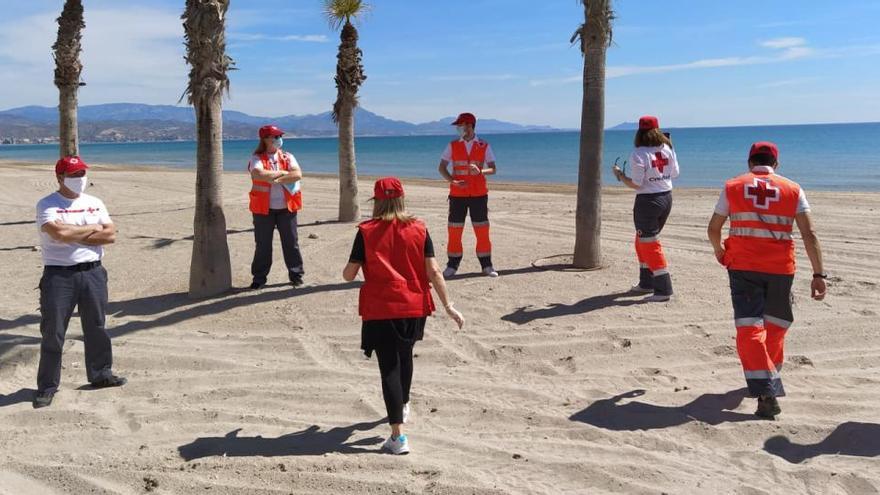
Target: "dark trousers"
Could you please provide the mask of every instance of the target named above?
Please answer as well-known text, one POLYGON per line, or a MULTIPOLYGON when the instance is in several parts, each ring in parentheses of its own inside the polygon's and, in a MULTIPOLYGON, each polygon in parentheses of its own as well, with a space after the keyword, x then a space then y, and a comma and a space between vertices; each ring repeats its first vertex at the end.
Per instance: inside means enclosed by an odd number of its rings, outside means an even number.
POLYGON ((781 373, 784 359, 784 341, 786 333, 793 321, 791 294, 793 275, 770 274, 758 272, 729 270, 731 295, 737 332, 737 348, 743 368, 748 388, 751 396, 784 396, 785 392, 781 378, 781 373))
POLYGON ((105 317, 108 300, 107 279, 107 271, 101 266, 96 266, 90 269, 80 271, 46 266, 40 282, 41 342, 41 352, 37 380, 38 392, 56 392, 60 383, 63 345, 69 321, 73 313, 74 309, 78 307, 84 337, 85 365, 88 382, 92 383, 111 377, 112 357, 110 337, 105 328, 105 317))
POLYGON ((662 193, 638 194, 635 200, 633 211, 634 224, 637 231, 636 250, 640 265, 639 287, 649 289, 654 288, 655 295, 672 295, 672 285, 665 257, 660 243, 659 236, 670 214, 672 206, 672 195, 670 191, 662 193))
POLYGON ((410 399, 410 391, 413 374, 413 342, 406 342, 394 339, 390 339, 375 347, 380 370, 384 400, 388 417, 389 424, 398 424, 402 423, 403 404, 408 403, 410 399))
POLYGON ((254 233, 256 246, 251 269, 253 277, 253 282, 265 284, 272 265, 273 239, 275 228, 279 231, 284 259, 288 272, 289 280, 293 281, 302 277, 304 273, 302 256, 298 243, 298 233, 297 212, 290 212, 286 209, 271 209, 267 215, 253 214, 254 233))
POLYGON ((448 260, 447 266, 455 269, 459 268, 463 256, 462 237, 466 218, 470 214, 471 223, 477 239, 477 256, 482 268, 492 267, 491 252, 491 243, 489 234, 488 195, 477 197, 449 197, 448 232, 448 244, 447 248, 448 260))

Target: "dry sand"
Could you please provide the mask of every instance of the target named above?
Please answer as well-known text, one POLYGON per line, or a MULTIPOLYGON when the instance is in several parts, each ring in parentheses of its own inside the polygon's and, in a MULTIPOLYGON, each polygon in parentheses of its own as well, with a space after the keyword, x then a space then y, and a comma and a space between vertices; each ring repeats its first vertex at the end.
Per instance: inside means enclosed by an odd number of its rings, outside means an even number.
MULTIPOLYGON (((340 277, 356 229, 351 224, 334 224, 337 193, 334 179, 310 177, 304 183, 305 208, 300 217, 307 285, 296 291, 287 286, 278 244, 269 287, 259 292, 237 290, 221 298, 193 302, 186 297, 192 216, 194 172, 100 168, 93 171, 91 192, 105 200, 121 233, 105 258, 111 294, 108 326, 113 334, 116 369, 131 380, 123 389, 85 391, 80 323, 72 319, 65 349, 62 387, 51 408, 31 409, 39 347, 38 280, 42 269, 34 218, 35 201, 55 189, 51 168, 5 163, 0 174, 0 494, 103 493, 404 493, 459 494, 530 493, 877 493, 880 488, 880 334, 877 327, 880 194, 808 192, 831 275, 831 295, 822 303, 808 299, 809 266, 799 245, 801 269, 795 283, 795 325, 789 333, 784 412, 777 422, 756 421, 753 399, 741 400, 743 381, 736 354, 726 274, 715 262, 704 232, 717 192, 680 189, 664 236, 677 296, 670 304, 646 304, 624 292, 636 278, 630 210, 633 196, 617 187, 604 192, 603 238, 605 269, 591 272, 534 269, 532 261, 572 251, 575 198, 569 186, 529 193, 522 187, 496 187, 491 198, 494 256, 501 278, 476 277, 477 260, 467 256, 462 276, 449 283, 454 300, 469 319, 464 331, 456 331, 445 316, 430 318, 425 340, 416 347, 410 456, 379 455, 379 441, 387 435, 377 366, 360 353, 356 284, 345 284, 340 277)), ((253 246, 245 174, 225 175, 225 199, 235 287, 247 287, 253 246)), ((442 187, 407 181, 411 210, 426 220, 440 254, 445 250, 445 195, 442 187)), ((473 251, 473 235, 468 231, 465 251, 473 251)))

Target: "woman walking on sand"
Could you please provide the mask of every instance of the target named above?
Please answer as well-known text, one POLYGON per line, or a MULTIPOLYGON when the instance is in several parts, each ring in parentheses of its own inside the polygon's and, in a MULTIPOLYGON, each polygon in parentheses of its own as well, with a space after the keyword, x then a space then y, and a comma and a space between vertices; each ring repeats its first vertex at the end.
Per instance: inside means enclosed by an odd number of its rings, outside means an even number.
POLYGON ((407 437, 402 430, 402 424, 407 422, 409 414, 409 396, 413 370, 413 345, 423 338, 426 319, 435 309, 430 290, 432 283, 448 315, 461 329, 465 319, 449 301, 444 279, 434 256, 433 244, 424 224, 406 212, 403 186, 397 178, 378 179, 374 188, 373 218, 360 224, 348 263, 343 271, 343 279, 353 281, 362 268, 365 281, 360 290, 359 301, 359 312, 362 318, 361 346, 368 358, 375 350, 379 365, 384 399, 392 434, 383 445, 383 449, 395 454, 407 454, 410 450, 407 437))
POLYGON ((647 300, 660 302, 669 300, 673 292, 667 264, 660 242, 659 236, 671 211, 672 203, 672 180, 679 176, 679 165, 669 137, 661 131, 657 117, 651 116, 642 116, 639 121, 639 128, 634 139, 635 149, 628 160, 632 165, 632 177, 627 177, 623 171, 615 165, 613 169, 616 178, 637 192, 633 213, 636 232, 635 247, 640 266, 640 274, 639 283, 631 288, 634 293, 654 293, 647 300))

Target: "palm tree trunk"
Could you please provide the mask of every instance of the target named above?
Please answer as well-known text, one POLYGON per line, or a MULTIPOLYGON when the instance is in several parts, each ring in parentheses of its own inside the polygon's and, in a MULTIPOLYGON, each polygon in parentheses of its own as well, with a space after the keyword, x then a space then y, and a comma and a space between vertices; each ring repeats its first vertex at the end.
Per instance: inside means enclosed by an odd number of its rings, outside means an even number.
POLYGON ((572 265, 579 268, 598 268, 601 263, 601 175, 604 134, 604 115, 605 71, 607 40, 610 20, 606 13, 610 8, 608 4, 609 0, 590 0, 585 3, 584 51, 583 94, 579 160, 579 173, 576 215, 576 238, 572 265))
POLYGON ((54 83, 59 91, 59 123, 60 157, 79 155, 78 144, 78 129, 77 116, 78 100, 77 95, 80 84, 80 77, 83 66, 80 60, 82 30, 85 26, 83 16, 83 8, 81 0, 66 0, 61 16, 57 20, 59 25, 56 42, 53 46, 55 63, 54 83))
POLYGON ((222 97, 229 85, 227 71, 232 62, 225 52, 225 16, 230 0, 187 0, 186 9, 183 15, 187 49, 186 61, 191 65, 190 77, 187 93, 196 113, 197 148, 196 163, 196 188, 193 248, 190 269, 189 296, 195 298, 208 297, 222 293, 231 288, 231 266, 226 234, 226 224, 222 201, 223 139, 222 130, 222 97))
POLYGON ((338 148, 339 152, 339 184, 340 188, 339 205, 339 221, 346 222, 356 221, 360 218, 359 206, 357 201, 358 191, 354 134, 354 108, 346 105, 339 112, 338 148))

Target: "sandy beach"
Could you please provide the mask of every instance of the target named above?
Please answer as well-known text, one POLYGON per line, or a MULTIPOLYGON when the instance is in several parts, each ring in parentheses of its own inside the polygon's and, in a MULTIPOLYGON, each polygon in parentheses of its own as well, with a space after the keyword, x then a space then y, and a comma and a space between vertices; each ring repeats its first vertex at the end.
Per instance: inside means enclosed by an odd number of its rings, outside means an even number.
MULTIPOLYGON (((109 247, 104 262, 110 276, 108 327, 114 339, 115 369, 130 380, 122 389, 87 390, 80 323, 73 318, 66 343, 62 387, 49 409, 31 408, 39 353, 38 283, 42 267, 33 205, 57 187, 50 165, 0 164, 0 494, 110 493, 115 494, 330 494, 817 493, 880 493, 880 335, 878 331, 880 194, 808 192, 830 275, 830 295, 823 303, 809 300, 809 264, 798 239, 799 271, 795 281, 795 323, 788 335, 783 413, 775 423, 755 419, 753 399, 743 399, 744 382, 736 354, 727 273, 715 262, 704 231, 718 191, 677 189, 671 218, 662 236, 677 295, 670 303, 648 304, 626 292, 637 276, 631 217, 632 194, 617 187, 603 193, 603 270, 585 272, 560 268, 574 244, 574 186, 497 186, 489 196, 497 280, 479 276, 472 231, 466 230, 463 275, 449 282, 452 299, 469 320, 461 332, 441 313, 429 319, 425 340, 416 346, 412 423, 408 427, 413 454, 400 458, 378 452, 387 433, 377 365, 361 353, 356 284, 340 279, 355 232, 354 224, 336 224, 337 186, 334 178, 310 176, 304 180, 300 235, 306 266, 305 288, 287 286, 279 242, 267 289, 247 292, 254 238, 247 205, 248 177, 240 171, 224 175, 224 194, 235 290, 222 297, 198 301, 187 299, 195 171, 95 166, 88 192, 104 199, 119 230, 118 243, 109 247)), ((442 183, 406 180, 410 211, 425 219, 439 253, 445 252, 446 196, 442 183)), ((361 180, 362 198, 368 197, 372 182, 361 180)))

